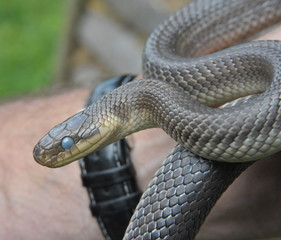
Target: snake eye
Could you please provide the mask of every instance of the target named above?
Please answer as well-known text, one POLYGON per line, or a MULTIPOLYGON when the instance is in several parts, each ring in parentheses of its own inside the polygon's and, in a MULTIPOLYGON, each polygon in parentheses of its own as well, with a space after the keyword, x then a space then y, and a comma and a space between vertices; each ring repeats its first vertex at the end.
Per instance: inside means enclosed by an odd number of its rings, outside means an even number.
POLYGON ((63 147, 66 151, 66 149, 70 149, 74 144, 74 140, 70 137, 64 137, 61 142, 62 149, 63 147))

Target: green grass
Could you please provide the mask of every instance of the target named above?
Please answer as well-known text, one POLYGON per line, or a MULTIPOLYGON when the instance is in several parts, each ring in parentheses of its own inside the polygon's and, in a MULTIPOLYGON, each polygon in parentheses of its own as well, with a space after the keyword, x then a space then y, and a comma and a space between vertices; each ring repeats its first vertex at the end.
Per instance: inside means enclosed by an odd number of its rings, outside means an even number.
POLYGON ((0 2, 0 98, 11 96, 37 90, 51 83, 57 51, 58 43, 65 16, 64 14, 65 0, 58 1, 38 0, 4 0, 0 2))

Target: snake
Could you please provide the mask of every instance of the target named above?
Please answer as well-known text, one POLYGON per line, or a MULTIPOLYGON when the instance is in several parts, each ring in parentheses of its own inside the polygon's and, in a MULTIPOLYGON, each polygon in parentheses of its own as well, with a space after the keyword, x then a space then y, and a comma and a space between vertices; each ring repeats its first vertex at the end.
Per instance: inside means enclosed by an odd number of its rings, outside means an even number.
POLYGON ((281 150, 281 114, 280 109, 281 85, 281 43, 277 41, 250 41, 261 31, 281 21, 281 0, 195 0, 174 13, 152 32, 146 43, 143 54, 143 79, 130 82, 114 90, 50 130, 36 145, 33 152, 34 158, 39 164, 49 167, 61 167, 85 156, 90 153, 140 130, 157 127, 161 128, 179 144, 164 162, 145 192, 133 216, 124 239, 193 239, 204 219, 220 195, 237 176, 254 161, 264 158, 281 150))

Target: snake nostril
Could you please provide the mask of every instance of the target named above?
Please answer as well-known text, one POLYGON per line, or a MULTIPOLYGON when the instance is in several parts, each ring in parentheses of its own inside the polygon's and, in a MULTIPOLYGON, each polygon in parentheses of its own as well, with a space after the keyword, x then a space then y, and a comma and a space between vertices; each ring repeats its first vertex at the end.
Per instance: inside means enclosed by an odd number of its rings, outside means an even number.
POLYGON ((33 152, 34 159, 39 163, 40 163, 45 160, 46 160, 47 156, 39 145, 36 145, 33 152))

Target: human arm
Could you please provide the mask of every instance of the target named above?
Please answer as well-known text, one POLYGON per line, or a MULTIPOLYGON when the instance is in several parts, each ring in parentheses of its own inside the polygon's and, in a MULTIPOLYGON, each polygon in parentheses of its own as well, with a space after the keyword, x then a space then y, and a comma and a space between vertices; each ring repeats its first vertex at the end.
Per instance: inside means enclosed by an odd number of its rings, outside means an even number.
MULTIPOLYGON (((59 169, 50 169, 39 166, 32 158, 32 149, 39 138, 53 126, 79 110, 83 105, 88 94, 88 90, 71 90, 67 92, 47 97, 21 100, 2 105, 0 109, 0 130, 1 134, 0 143, 0 239, 71 239, 103 239, 95 219, 90 215, 88 197, 86 191, 81 185, 80 170, 77 162, 59 169)), ((221 239, 230 239, 229 236, 238 239, 252 238, 256 234, 263 237, 269 237, 280 233, 280 201, 281 197, 279 188, 281 163, 278 159, 256 163, 239 178, 226 192, 219 201, 199 233, 198 239, 221 239)), ((175 143, 160 130, 148 130, 133 135, 128 138, 132 149, 131 153, 136 170, 139 184, 143 190, 155 171, 175 143)), ((281 38, 279 29, 275 38, 281 38)))

